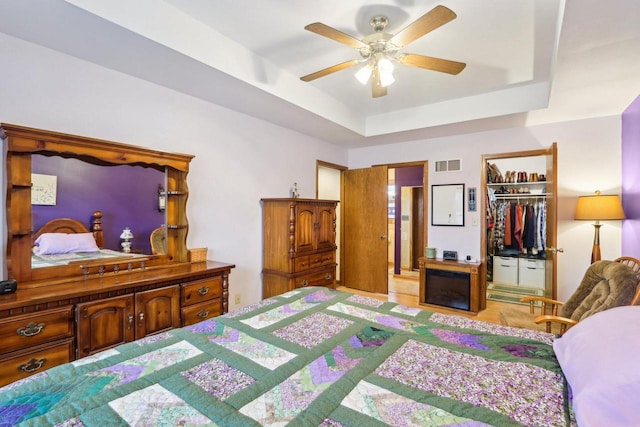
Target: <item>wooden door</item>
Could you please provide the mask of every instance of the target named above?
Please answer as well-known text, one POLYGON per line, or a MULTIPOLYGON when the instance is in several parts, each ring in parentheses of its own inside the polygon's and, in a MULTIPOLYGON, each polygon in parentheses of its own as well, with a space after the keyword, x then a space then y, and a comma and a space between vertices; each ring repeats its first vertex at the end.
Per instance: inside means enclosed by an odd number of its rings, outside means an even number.
POLYGON ((342 235, 344 264, 341 270, 341 284, 348 287, 365 291, 386 294, 388 290, 388 262, 387 255, 388 251, 387 224, 387 166, 377 166, 372 168, 362 169, 346 170, 343 175, 344 182, 342 235))
POLYGON ((412 207, 411 248, 411 270, 419 270, 419 258, 423 256, 425 244, 424 241, 424 228, 425 218, 424 213, 425 209, 424 202, 424 187, 414 187, 412 190, 412 207))
POLYGON ((134 299, 132 294, 98 301, 78 304, 77 340, 78 358, 85 357, 112 347, 132 341, 135 337, 134 314, 134 299))
POLYGON ((178 285, 141 292, 135 294, 135 325, 136 340, 145 336, 180 327, 180 294, 178 285))

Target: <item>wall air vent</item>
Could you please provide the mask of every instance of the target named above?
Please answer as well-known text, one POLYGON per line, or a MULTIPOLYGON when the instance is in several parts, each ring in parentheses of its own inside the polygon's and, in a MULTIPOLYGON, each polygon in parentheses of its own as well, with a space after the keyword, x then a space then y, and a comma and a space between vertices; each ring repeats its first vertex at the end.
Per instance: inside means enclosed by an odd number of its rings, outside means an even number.
POLYGON ((453 159, 451 160, 443 160, 435 162, 435 172, 459 171, 461 170, 461 159, 453 159))

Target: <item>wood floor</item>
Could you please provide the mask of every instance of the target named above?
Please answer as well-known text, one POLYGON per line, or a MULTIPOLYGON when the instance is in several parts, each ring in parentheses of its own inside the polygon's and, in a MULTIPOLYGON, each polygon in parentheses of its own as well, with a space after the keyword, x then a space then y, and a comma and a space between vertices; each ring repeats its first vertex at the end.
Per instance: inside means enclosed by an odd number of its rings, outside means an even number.
POLYGON ((500 324, 499 312, 502 307, 514 307, 522 310, 528 312, 528 306, 487 300, 486 309, 476 315, 462 311, 442 308, 435 306, 424 306, 418 304, 418 286, 419 282, 417 277, 395 276, 389 273, 389 291, 388 295, 365 292, 354 289, 341 286, 336 287, 338 290, 371 297, 385 301, 389 301, 411 307, 430 310, 448 314, 454 314, 492 323, 500 324))

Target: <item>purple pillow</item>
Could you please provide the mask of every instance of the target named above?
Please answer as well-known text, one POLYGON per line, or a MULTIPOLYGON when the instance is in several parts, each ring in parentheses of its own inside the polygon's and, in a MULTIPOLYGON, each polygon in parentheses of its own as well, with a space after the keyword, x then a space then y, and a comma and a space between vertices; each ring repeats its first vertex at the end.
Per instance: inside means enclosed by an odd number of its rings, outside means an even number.
POLYGON ((555 353, 571 389, 573 397, 573 406, 579 427, 599 426, 638 426, 640 418, 640 371, 637 360, 640 355, 640 306, 623 306, 597 313, 581 321, 553 343, 555 353))
POLYGON ((99 250, 92 233, 78 233, 74 234, 60 233, 45 233, 36 238, 34 253, 37 255, 48 255, 69 253, 76 252, 91 252, 99 250))

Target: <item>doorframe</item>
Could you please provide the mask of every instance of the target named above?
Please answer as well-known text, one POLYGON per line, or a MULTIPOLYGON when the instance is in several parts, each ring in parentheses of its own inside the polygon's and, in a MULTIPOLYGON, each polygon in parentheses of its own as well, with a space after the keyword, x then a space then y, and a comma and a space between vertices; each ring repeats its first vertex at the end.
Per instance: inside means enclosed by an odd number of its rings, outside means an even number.
MULTIPOLYGON (((487 283, 487 276, 486 272, 487 260, 487 237, 486 233, 487 207, 487 164, 490 160, 526 157, 547 156, 547 180, 548 184, 546 192, 552 196, 551 210, 547 201, 547 221, 553 221, 554 227, 552 238, 547 240, 547 248, 555 248, 557 245, 557 197, 558 193, 557 188, 557 143, 553 142, 551 146, 546 148, 524 151, 501 153, 482 155, 481 160, 481 188, 480 197, 482 197, 481 209, 481 221, 480 234, 481 264, 484 268, 480 278, 480 286, 481 292, 484 292, 486 299, 487 283), (551 156, 552 163, 548 163, 551 156)), ((551 278, 552 284, 552 299, 557 299, 557 253, 552 250, 547 250, 547 261, 549 261, 549 255, 553 266, 551 275, 547 272, 547 280, 551 278)))
MULTIPOLYGON (((428 226, 429 198, 429 194, 430 194, 428 185, 429 169, 429 164, 428 160, 420 160, 420 161, 380 164, 372 165, 372 167, 379 166, 385 166, 389 169, 394 168, 398 168, 418 166, 423 166, 423 201, 422 227, 423 229, 423 243, 422 247, 418 249, 421 253, 420 257, 424 257, 427 255, 423 252, 428 244, 428 226)), ((387 264, 389 261, 387 258, 387 264)))
MULTIPOLYGON (((425 256, 424 252, 425 248, 428 244, 428 223, 429 201, 429 164, 428 160, 420 160, 416 161, 372 165, 369 167, 382 166, 389 168, 394 168, 418 166, 423 166, 423 186, 424 190, 423 213, 423 247, 418 249, 422 252, 421 258, 425 256)), ((343 173, 350 168, 345 166, 321 160, 316 160, 316 198, 318 198, 318 189, 319 185, 318 174, 318 168, 324 167, 340 171, 340 201, 344 200, 344 184, 343 173)), ((343 246, 342 241, 344 234, 344 221, 340 221, 340 237, 336 243, 341 249, 343 246)), ((344 265, 344 251, 340 250, 339 260, 340 266, 344 265)), ((337 209, 340 213, 341 219, 343 214, 342 207, 342 203, 339 203, 337 209)))
MULTIPOLYGON (((322 167, 336 170, 340 172, 340 195, 339 202, 343 201, 344 185, 343 172, 348 169, 348 167, 341 165, 316 159, 316 187, 315 196, 318 200, 319 188, 319 168, 322 167)), ((337 284, 340 284, 341 280, 341 266, 344 265, 344 253, 341 249, 343 245, 342 239, 344 235, 344 221, 342 220, 343 216, 342 203, 338 203, 336 210, 337 214, 341 220, 340 221, 340 226, 338 239, 336 239, 336 244, 338 248, 339 259, 338 260, 339 265, 338 276, 336 279, 337 284)))

